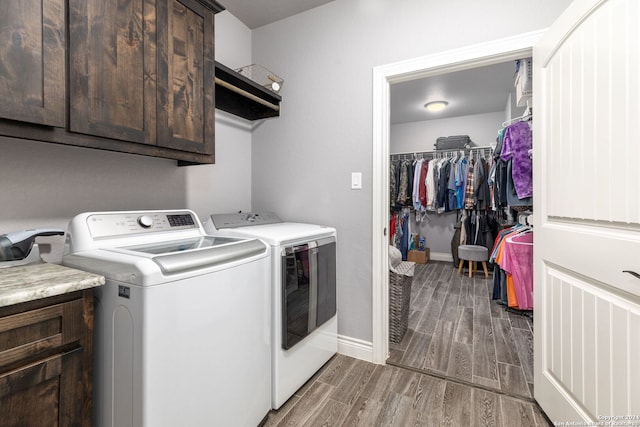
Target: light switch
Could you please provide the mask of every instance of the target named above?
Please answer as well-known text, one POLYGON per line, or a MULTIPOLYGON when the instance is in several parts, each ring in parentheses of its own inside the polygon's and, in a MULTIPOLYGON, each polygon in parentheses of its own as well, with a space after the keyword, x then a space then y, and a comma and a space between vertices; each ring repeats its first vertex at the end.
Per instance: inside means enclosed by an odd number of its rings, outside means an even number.
POLYGON ((358 172, 353 172, 351 178, 351 188, 354 189, 362 189, 362 173, 358 172))

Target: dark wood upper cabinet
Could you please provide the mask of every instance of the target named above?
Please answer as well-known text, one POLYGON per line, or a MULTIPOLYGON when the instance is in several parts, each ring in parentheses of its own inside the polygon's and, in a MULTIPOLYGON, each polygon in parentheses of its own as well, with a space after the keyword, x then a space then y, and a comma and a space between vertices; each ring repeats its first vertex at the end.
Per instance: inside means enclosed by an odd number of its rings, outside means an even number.
POLYGON ((8 119, 50 126, 64 127, 65 123, 65 15, 64 0, 21 0, 0 2, 0 100, 0 117, 8 119))
POLYGON ((0 3, 0 135, 180 160, 185 164, 214 163, 214 151, 215 91, 214 15, 225 9, 214 0, 22 0, 0 3))
POLYGON ((157 113, 158 145, 199 153, 210 153, 214 151, 215 91, 214 24, 214 12, 195 0, 169 0, 158 2, 158 21, 168 23, 158 27, 158 108, 157 113))
POLYGON ((155 144, 157 67, 156 62, 156 7, 153 1, 143 0, 131 0, 124 2, 97 0, 69 0, 69 46, 70 64, 69 71, 70 131, 143 144, 155 144))
POLYGON ((131 0, 127 2, 96 0, 69 0, 69 47, 70 61, 69 74, 70 130, 74 132, 182 151, 213 156, 214 150, 215 69, 214 50, 214 15, 219 9, 215 2, 192 0, 131 0))

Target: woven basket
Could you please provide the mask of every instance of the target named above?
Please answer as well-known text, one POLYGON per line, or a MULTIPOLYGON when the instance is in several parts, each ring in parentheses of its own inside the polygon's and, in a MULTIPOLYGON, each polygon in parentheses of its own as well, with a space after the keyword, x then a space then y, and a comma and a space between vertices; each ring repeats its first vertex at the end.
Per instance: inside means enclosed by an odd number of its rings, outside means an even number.
POLYGON ((411 288, 415 263, 411 262, 402 262, 397 267, 390 271, 389 280, 389 339, 391 343, 399 343, 403 338, 406 332, 408 326, 409 308, 410 304, 411 288))

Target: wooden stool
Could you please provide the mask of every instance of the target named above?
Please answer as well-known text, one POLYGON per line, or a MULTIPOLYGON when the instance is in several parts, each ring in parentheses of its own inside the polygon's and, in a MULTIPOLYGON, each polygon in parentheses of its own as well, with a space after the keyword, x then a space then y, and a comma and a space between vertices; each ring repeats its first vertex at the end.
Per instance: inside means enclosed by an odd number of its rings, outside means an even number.
POLYGON ((472 277, 473 271, 477 271, 477 262, 482 262, 484 272, 487 279, 489 276, 487 267, 488 255, 488 250, 486 247, 477 245, 462 245, 458 247, 458 257, 460 260, 458 269, 458 273, 462 272, 463 265, 464 261, 468 261, 469 273, 469 277, 472 277))

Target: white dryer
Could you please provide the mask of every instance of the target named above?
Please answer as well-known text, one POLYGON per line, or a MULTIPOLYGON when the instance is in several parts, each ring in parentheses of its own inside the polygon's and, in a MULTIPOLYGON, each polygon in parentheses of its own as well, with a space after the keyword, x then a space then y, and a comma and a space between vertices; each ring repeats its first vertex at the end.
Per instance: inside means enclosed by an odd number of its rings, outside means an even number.
POLYGON ((330 227, 303 223, 283 222, 273 213, 212 214, 204 225, 208 234, 229 236, 258 238, 271 246, 272 288, 272 409, 278 409, 337 352, 336 275, 336 230, 330 227))
POLYGON ((188 210, 120 212, 94 212, 77 215, 69 224, 63 264, 106 276, 106 284, 96 290, 94 357, 94 425, 100 427, 255 426, 261 422, 271 408, 270 339, 270 248, 257 239, 219 237, 206 235, 196 215, 188 210))

